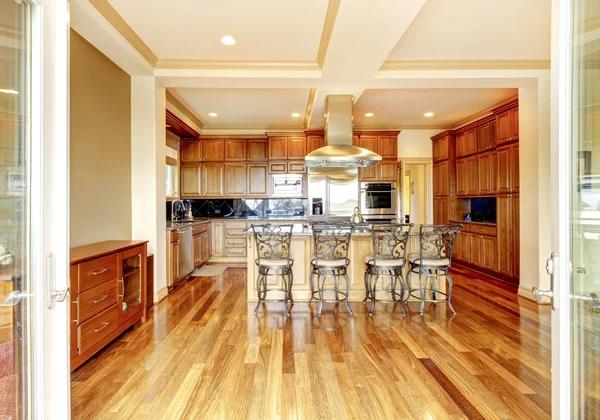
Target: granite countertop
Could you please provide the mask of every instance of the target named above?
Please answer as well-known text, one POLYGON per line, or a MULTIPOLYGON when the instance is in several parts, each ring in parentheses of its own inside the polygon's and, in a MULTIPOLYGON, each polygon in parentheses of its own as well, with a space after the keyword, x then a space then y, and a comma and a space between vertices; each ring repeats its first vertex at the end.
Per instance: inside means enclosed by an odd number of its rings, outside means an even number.
POLYGON ((493 222, 479 222, 475 221, 455 220, 449 220, 450 223, 470 224, 474 224, 491 226, 495 227, 497 223, 493 222))
MULTIPOLYGON (((302 223, 294 223, 292 231, 292 237, 308 237, 313 235, 313 232, 310 226, 306 226, 302 223)), ((353 228, 352 237, 371 237, 372 235, 370 228, 366 226, 362 226, 354 229, 353 228)), ((243 231, 243 233, 249 236, 253 234, 250 228, 248 228, 243 231)), ((410 236, 418 236, 419 232, 414 230, 410 232, 410 236)))
POLYGON ((209 223, 214 220, 221 221, 236 220, 259 221, 292 221, 298 223, 307 222, 306 216, 294 216, 282 217, 278 216, 270 217, 244 216, 236 216, 232 217, 195 217, 193 221, 181 222, 175 222, 167 221, 166 226, 166 230, 169 231, 189 226, 195 226, 206 223, 209 223))

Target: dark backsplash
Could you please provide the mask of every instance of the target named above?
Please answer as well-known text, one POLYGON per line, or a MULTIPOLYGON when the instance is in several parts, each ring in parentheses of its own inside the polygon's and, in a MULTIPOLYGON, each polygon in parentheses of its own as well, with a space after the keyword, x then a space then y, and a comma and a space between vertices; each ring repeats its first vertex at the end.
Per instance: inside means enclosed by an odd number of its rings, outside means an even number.
MULTIPOLYGON (((307 199, 197 199, 191 200, 193 217, 213 217, 217 218, 222 217, 295 217, 307 215, 307 199)), ((171 214, 171 203, 167 201, 167 220, 170 220, 171 214)))

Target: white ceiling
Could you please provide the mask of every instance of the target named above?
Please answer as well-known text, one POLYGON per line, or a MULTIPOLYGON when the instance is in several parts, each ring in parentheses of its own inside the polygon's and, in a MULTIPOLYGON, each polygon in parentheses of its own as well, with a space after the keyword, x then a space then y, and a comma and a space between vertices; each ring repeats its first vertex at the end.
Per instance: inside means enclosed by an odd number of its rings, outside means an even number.
POLYGON ((309 89, 191 89, 179 88, 168 90, 178 99, 204 123, 206 128, 217 128, 221 126, 235 126, 294 127, 302 131, 306 108, 309 96, 309 89), (210 112, 218 113, 217 117, 209 117, 210 112), (291 113, 300 113, 300 117, 292 117, 291 113))
POLYGON ((283 1, 279 0, 217 0, 209 1, 187 0, 109 0, 111 4, 158 57, 164 59, 234 60, 281 61, 314 61, 316 58, 328 4, 326 0, 283 1), (223 35, 231 35, 238 41, 232 46, 223 45, 220 40, 223 35))
POLYGON ((425 4, 404 35, 388 57, 389 60, 448 60, 471 59, 475 60, 492 59, 550 59, 551 0, 428 0, 425 4))

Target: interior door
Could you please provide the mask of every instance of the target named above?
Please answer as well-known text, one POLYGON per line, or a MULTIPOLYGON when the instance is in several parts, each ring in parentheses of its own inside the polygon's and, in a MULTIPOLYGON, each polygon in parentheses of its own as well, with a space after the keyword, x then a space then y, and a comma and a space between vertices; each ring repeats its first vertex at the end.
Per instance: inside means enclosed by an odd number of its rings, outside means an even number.
POLYGON ((69 274, 68 209, 68 12, 66 0, 0 0, 0 24, 2 31, 0 46, 0 148, 2 155, 0 166, 0 392, 0 418, 69 418, 70 408, 68 306, 67 302, 69 274))
POLYGON ((596 0, 559 0, 559 50, 553 57, 553 86, 557 86, 554 96, 557 106, 557 123, 552 143, 552 192, 553 214, 552 241, 555 252, 549 260, 547 269, 551 277, 551 291, 535 291, 539 299, 546 295, 552 299, 552 342, 553 418, 596 418, 600 410, 600 401, 597 392, 600 386, 600 300, 600 167, 600 35, 592 23, 600 20, 600 3, 596 0))

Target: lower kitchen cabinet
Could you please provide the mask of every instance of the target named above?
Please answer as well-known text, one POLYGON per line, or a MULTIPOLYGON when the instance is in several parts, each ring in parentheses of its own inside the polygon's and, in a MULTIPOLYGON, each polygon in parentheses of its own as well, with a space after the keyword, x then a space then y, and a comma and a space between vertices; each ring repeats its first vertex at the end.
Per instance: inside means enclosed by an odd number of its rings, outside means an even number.
POLYGON ((210 241, 210 223, 204 223, 193 227, 193 245, 194 267, 197 268, 201 266, 206 263, 209 259, 211 254, 210 241))
POLYGON ((225 253, 224 246, 224 222, 218 222, 212 221, 212 255, 216 257, 224 257, 225 253))
POLYGON ((205 263, 210 259, 211 255, 211 246, 210 235, 211 237, 210 231, 207 231, 200 234, 200 238, 201 250, 200 256, 202 263, 205 263))
POLYGON ((519 200, 518 195, 512 194, 500 195, 497 198, 497 227, 498 231, 497 236, 498 241, 497 254, 497 271, 502 274, 509 276, 518 276, 519 272, 519 200))
POLYGON ((471 255, 471 249, 470 236, 468 229, 465 231, 461 230, 457 237, 455 241, 453 252, 453 259, 460 260, 466 262, 470 262, 471 255))
POLYGON ((497 254, 496 245, 496 238, 491 236, 481 236, 482 247, 481 245, 482 253, 482 266, 487 269, 494 271, 496 270, 496 252, 497 254))
POLYGON ((180 242, 178 233, 176 231, 172 231, 170 237, 170 244, 169 242, 170 253, 168 257, 170 265, 169 275, 170 283, 167 284, 170 286, 175 285, 180 279, 179 267, 180 253, 180 242))
POLYGON ((193 236, 193 253, 194 267, 197 268, 202 265, 202 248, 201 235, 199 234, 193 236))

